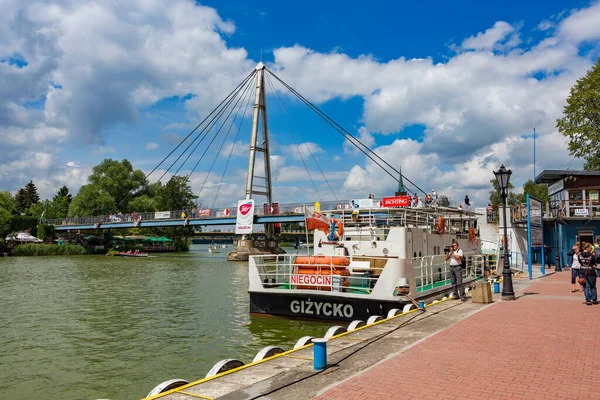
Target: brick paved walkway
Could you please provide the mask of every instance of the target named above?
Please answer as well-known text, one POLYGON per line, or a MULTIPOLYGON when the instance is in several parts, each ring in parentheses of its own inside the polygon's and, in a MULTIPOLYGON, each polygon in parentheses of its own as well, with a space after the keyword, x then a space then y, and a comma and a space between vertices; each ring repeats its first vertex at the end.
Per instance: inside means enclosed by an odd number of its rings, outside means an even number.
POLYGON ((518 294, 519 300, 498 302, 399 354, 326 391, 317 399, 361 399, 436 399, 600 399, 600 305, 585 306, 583 292, 571 293, 570 270, 542 278, 518 294))

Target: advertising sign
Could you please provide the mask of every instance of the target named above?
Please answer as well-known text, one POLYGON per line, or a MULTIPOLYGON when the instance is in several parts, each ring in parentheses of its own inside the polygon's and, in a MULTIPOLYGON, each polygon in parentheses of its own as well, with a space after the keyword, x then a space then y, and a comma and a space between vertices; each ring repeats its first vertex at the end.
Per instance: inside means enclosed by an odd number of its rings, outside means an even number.
POLYGON ((543 226, 542 213, 542 202, 536 199, 530 198, 530 208, 529 212, 530 216, 530 222, 532 225, 543 226))
POLYGON ((198 217, 205 216, 211 216, 212 214, 212 209, 198 209, 197 211, 197 215, 198 217))
POLYGON ((543 238, 542 234, 543 228, 539 227, 531 227, 531 246, 534 247, 542 247, 543 245, 543 238))
POLYGON ((170 217, 170 211, 165 211, 161 212, 155 212, 155 219, 169 219, 170 217))
POLYGON ((373 206, 373 199, 361 199, 357 200, 356 204, 358 204, 359 208, 372 208, 373 206))
POLYGON ((392 207, 406 207, 410 206, 410 202, 411 202, 410 196, 399 196, 395 197, 384 197, 381 201, 380 203, 381 207, 389 208, 392 207))
POLYGON ((575 209, 574 212, 575 216, 588 216, 589 214, 589 212, 587 208, 583 208, 579 209, 575 209))
POLYGON ((251 234, 253 229, 254 207, 254 200, 250 199, 251 200, 242 200, 238 201, 236 223, 236 227, 235 234, 251 234))

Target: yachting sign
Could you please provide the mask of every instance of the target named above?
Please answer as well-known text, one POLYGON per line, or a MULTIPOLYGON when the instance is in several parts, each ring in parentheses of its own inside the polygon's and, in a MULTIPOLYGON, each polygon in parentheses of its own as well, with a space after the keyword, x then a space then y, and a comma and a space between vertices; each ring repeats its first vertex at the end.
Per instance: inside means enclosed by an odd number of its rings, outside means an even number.
POLYGON ((254 199, 248 200, 242 200, 238 201, 237 215, 236 220, 236 227, 235 234, 251 234, 253 229, 254 205, 254 199))

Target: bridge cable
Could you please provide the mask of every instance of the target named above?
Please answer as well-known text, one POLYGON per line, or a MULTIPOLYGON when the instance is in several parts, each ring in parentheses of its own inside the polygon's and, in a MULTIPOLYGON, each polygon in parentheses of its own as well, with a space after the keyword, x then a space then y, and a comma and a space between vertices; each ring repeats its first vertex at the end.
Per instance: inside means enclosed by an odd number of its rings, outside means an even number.
POLYGON ((252 91, 250 91, 248 97, 243 115, 234 138, 233 143, 226 162, 221 179, 217 188, 214 199, 212 204, 211 209, 214 209, 220 190, 224 180, 225 175, 227 171, 229 163, 231 159, 240 131, 246 117, 247 111, 251 102, 252 96, 251 97, 252 91))
MULTIPOLYGON (((200 162, 204 157, 227 122, 233 111, 236 108, 243 96, 243 95, 237 98, 236 102, 225 118, 217 131, 206 148, 203 153, 194 166, 194 167, 187 177, 189 179, 196 169, 200 162)), ((251 81, 249 81, 248 86, 244 89, 246 90, 250 87, 252 87, 251 81)), ((238 111, 239 113, 239 108, 238 111)))
MULTIPOLYGON (((226 102, 229 98, 231 96, 253 76, 257 72, 254 70, 246 76, 242 82, 227 95, 225 99, 220 102, 198 125, 183 139, 180 142, 173 150, 172 149, 151 172, 145 175, 145 179, 148 179, 170 156, 191 136, 216 110, 220 108, 222 104, 226 102)), ((117 207, 124 201, 130 197, 132 193, 131 190, 128 193, 116 206, 117 207)))
MULTIPOLYGON (((286 115, 293 124, 301 139, 320 172, 333 195, 336 201, 339 201, 330 183, 326 177, 322 169, 313 153, 307 143, 298 126, 285 105, 281 96, 278 90, 271 81, 267 74, 266 76, 268 83, 271 87, 279 101, 285 111, 284 115, 286 115)), ((317 192, 317 196, 320 197, 311 176, 310 172, 300 151, 298 145, 296 149, 302 161, 310 179, 317 192)), ((296 139, 294 136, 293 131, 290 129, 290 133, 295 141, 296 139)), ((290 127, 289 122, 288 123, 288 130, 290 127)))
MULTIPOLYGON (((245 102, 243 101, 239 105, 239 106, 226 134, 218 150, 215 154, 215 157, 208 172, 200 189, 197 196, 200 196, 213 169, 217 161, 225 143, 230 134, 232 129, 235 125, 241 110, 243 107, 245 102)), ((252 89, 253 85, 251 84, 246 87, 245 92, 239 98, 234 107, 236 107, 240 100, 246 98, 250 98, 252 93, 252 89)), ((188 177, 193 173, 193 170, 188 177)), ((245 114, 247 108, 244 111, 245 114)))
MULTIPOLYGON (((189 148, 192 145, 200 138, 198 142, 184 160, 175 173, 176 176, 182 168, 187 162, 191 156, 196 150, 208 135, 208 134, 217 123, 232 102, 237 94, 231 98, 227 104, 222 108, 219 111, 207 125, 193 140, 191 144, 187 147, 189 148), (204 136, 200 137, 204 132, 204 136)), ((253 80, 249 80, 247 83, 251 82, 253 80)), ((241 88, 238 94, 243 90, 241 88)), ((186 149, 183 153, 188 150, 186 149)))
POLYGON ((360 140, 350 133, 312 103, 305 98, 289 85, 279 78, 278 76, 268 69, 265 70, 270 74, 311 109, 337 131, 353 145, 370 159, 385 172, 392 177, 395 181, 399 182, 399 178, 398 178, 392 174, 378 162, 371 157, 368 153, 359 146, 361 146, 389 167, 393 171, 400 175, 410 184, 423 193, 426 194, 426 192, 392 166, 385 160, 375 152, 361 142, 360 140))
MULTIPOLYGON (((158 180, 159 182, 169 171, 183 156, 187 151, 199 138, 200 140, 193 149, 188 155, 184 161, 177 170, 175 174, 177 174, 189 158, 202 142, 208 135, 208 133, 214 126, 227 109, 235 99, 240 92, 242 91, 243 87, 238 87, 238 89, 234 95, 227 102, 208 123, 196 136, 176 159, 163 174, 158 180), (200 136, 204 133, 206 134, 200 138, 200 136)), ((250 82, 251 82, 251 79, 245 79, 244 86, 250 82)), ((247 78, 250 78, 254 75, 252 74, 247 78)))
MULTIPOLYGON (((307 165, 299 149, 299 145, 295 147, 307 173, 311 183, 315 191, 316 195, 319 200, 322 200, 322 197, 320 195, 316 185, 314 181, 307 165)), ((294 141, 296 140, 296 139, 291 130, 288 122, 288 129, 294 141)), ((268 78, 268 75, 265 75, 265 81, 267 81, 272 87, 272 84, 268 78)), ((282 111, 283 111, 282 107, 280 106, 279 106, 282 111)), ((273 90, 275 93, 275 89, 273 86, 273 90)))

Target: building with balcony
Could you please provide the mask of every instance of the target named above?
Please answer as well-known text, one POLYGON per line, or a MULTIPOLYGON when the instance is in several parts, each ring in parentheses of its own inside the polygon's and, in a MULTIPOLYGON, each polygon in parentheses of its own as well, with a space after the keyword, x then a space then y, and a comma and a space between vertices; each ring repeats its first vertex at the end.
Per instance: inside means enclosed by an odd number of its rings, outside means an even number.
POLYGON ((594 242, 600 238, 600 171, 543 170, 534 180, 539 184, 548 184, 550 203, 545 205, 544 222, 544 243, 552 249, 550 256, 551 263, 555 261, 557 247, 566 263, 566 254, 576 242, 594 242))

